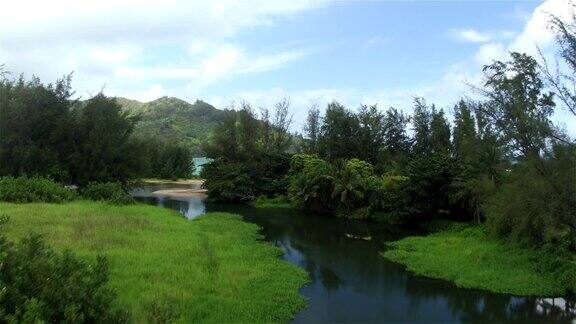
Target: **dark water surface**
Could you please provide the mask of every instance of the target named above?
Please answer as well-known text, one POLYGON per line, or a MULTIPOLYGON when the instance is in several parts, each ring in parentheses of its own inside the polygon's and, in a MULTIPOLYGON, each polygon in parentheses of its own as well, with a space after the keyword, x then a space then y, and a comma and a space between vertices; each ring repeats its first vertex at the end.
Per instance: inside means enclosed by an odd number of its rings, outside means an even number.
POLYGON ((279 209, 258 209, 242 205, 221 205, 205 203, 202 196, 187 198, 151 194, 156 190, 168 188, 166 184, 145 187, 134 192, 136 200, 177 210, 190 219, 207 212, 226 211, 241 214, 245 220, 259 225, 266 240, 284 251, 283 259, 306 270, 310 275, 311 281, 299 291, 308 301, 308 306, 294 317, 294 322, 437 322, 499 322, 542 323, 555 322, 576 323, 575 302, 559 298, 519 297, 458 288, 447 282, 419 277, 410 274, 400 265, 385 260, 379 253, 385 249, 385 243, 416 233, 408 233, 397 227, 305 214, 299 212, 279 209))

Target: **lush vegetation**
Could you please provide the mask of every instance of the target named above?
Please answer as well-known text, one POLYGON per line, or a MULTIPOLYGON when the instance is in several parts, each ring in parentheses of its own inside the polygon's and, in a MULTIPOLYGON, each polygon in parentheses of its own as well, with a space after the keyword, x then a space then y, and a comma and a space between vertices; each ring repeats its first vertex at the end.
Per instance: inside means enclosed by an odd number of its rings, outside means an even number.
POLYGON ((32 202, 50 202, 57 203, 69 201, 75 199, 77 196, 73 190, 64 187, 48 179, 39 177, 13 177, 8 176, 4 177, 0 177, 0 201, 5 201, 21 203, 32 202))
POLYGON ((113 304, 115 296, 113 292, 107 285, 110 272, 106 257, 98 256, 94 265, 86 261, 78 258, 69 250, 59 253, 48 247, 39 235, 29 235, 14 243, 7 240, 4 235, 0 233, 0 245, 2 249, 0 256, 0 284, 2 288, 0 296, 0 322, 24 322, 28 323, 45 322, 112 322, 117 323, 126 322, 128 318, 126 312, 114 309, 113 304))
POLYGON ((107 201, 116 204, 129 204, 134 202, 133 198, 127 193, 120 183, 116 182, 112 182, 100 183, 94 182, 89 184, 81 190, 82 197, 86 199, 97 201, 107 201))
POLYGON ((84 186, 91 182, 119 182, 125 184, 140 177, 188 177, 191 173, 191 155, 189 149, 179 145, 175 142, 151 136, 145 137, 137 136, 134 132, 140 117, 123 110, 116 100, 100 93, 85 101, 73 98, 74 93, 71 87, 71 76, 67 76, 53 84, 43 84, 37 77, 27 81, 22 77, 15 80, 8 79, 3 72, 0 82, 0 92, 2 96, 0 103, 0 169, 0 175, 16 176, 21 175, 49 177, 59 182, 84 186))
MULTIPOLYGON (((454 219, 484 222, 492 235, 525 246, 540 247, 547 243, 556 244, 563 249, 576 251, 576 144, 564 132, 553 125, 550 118, 556 106, 553 93, 545 89, 545 75, 535 59, 525 54, 511 53, 509 61, 493 63, 484 67, 485 82, 483 88, 477 89, 486 99, 481 101, 461 100, 453 108, 454 122, 449 124, 444 112, 419 97, 414 100, 414 113, 409 117, 393 107, 383 112, 374 106, 363 106, 357 111, 353 111, 336 102, 330 103, 323 115, 316 107, 310 110, 300 148, 303 153, 292 155, 288 169, 285 163, 269 163, 269 157, 287 153, 289 118, 275 118, 276 123, 267 123, 269 113, 265 110, 260 115, 264 122, 259 123, 249 105, 245 104, 240 111, 230 111, 205 149, 215 161, 205 169, 206 186, 212 198, 225 201, 251 201, 260 196, 271 198, 284 194, 297 208, 345 217, 414 224, 436 219, 454 219)), ((286 117, 285 104, 279 103, 276 115, 286 117)), ((568 61, 572 52, 567 51, 561 56, 568 61)), ((575 108, 564 102, 570 112, 575 108)), ((571 35, 559 34, 560 40, 571 35)))
MULTIPOLYGON (((116 291, 117 297, 113 304, 114 308, 128 310, 134 322, 280 322, 289 320, 297 310, 305 304, 297 289, 308 280, 305 272, 279 259, 280 250, 262 242, 256 225, 242 222, 239 217, 230 214, 216 213, 207 214, 194 221, 187 221, 175 212, 150 206, 140 205, 116 206, 101 202, 77 201, 65 204, 47 204, 43 203, 21 204, 2 203, 0 209, 11 218, 5 228, 6 237, 18 241, 27 237, 30 231, 39 233, 57 250, 71 249, 82 261, 70 261, 79 276, 87 270, 82 266, 77 266, 78 262, 97 262, 99 254, 105 254, 109 264, 110 276, 106 288, 116 291)), ((66 285, 63 281, 63 286, 53 292, 73 295, 85 286, 66 285)), ((54 296, 51 302, 60 308, 71 304, 61 302, 65 296, 47 295, 54 296)), ((82 276, 84 284, 98 284, 89 280, 90 275, 82 276)), ((58 254, 56 261, 68 260, 68 254, 58 254)), ((93 267, 90 273, 105 274, 93 267)), ((71 283, 80 278, 73 277, 67 280, 71 283)), ((35 282, 24 280, 23 284, 29 285, 35 282)), ((48 270, 51 265, 44 265, 41 269, 48 270)), ((25 275, 19 269, 16 275, 25 275)), ((38 303, 29 305, 36 307, 38 303)))
POLYGON ((255 114, 251 107, 245 102, 240 110, 226 110, 223 122, 219 124, 209 141, 204 144, 203 148, 209 158, 215 159, 212 163, 205 165, 202 170, 201 176, 206 180, 204 185, 210 193, 210 199, 228 202, 244 202, 251 201, 262 195, 272 197, 285 193, 287 183, 285 177, 288 171, 290 163, 290 156, 287 152, 292 146, 293 137, 289 134, 288 130, 291 123, 291 118, 288 112, 288 101, 283 101, 275 105, 274 116, 270 117, 271 113, 263 108, 261 112, 261 120, 257 119, 255 114))
MULTIPOLYGON (((473 89, 482 99, 462 99, 452 108, 453 122, 449 122, 445 112, 421 98, 414 98, 413 112, 410 116, 395 108, 384 110, 365 105, 354 111, 337 102, 330 103, 322 113, 316 106, 310 109, 301 139, 294 146, 274 144, 276 139, 290 139, 286 132, 290 118, 278 118, 271 125, 267 109, 260 113, 260 123, 247 103, 237 112, 230 111, 218 127, 215 137, 209 139, 206 150, 215 161, 205 169, 206 187, 212 198, 224 201, 252 201, 258 198, 256 205, 284 196, 294 206, 303 210, 325 213, 341 217, 419 225, 438 219, 460 220, 480 224, 490 238, 514 247, 531 249, 543 259, 563 260, 562 273, 553 273, 567 278, 576 272, 576 266, 570 261, 576 249, 576 142, 550 119, 557 109, 564 109, 576 119, 576 97, 573 74, 576 70, 576 24, 567 25, 557 19, 551 19, 560 46, 559 59, 565 63, 565 69, 554 69, 526 54, 511 52, 508 61, 495 61, 483 67, 484 79, 483 86, 473 89), (272 168, 265 156, 292 153, 288 167, 272 168)), ((276 116, 286 116, 284 102, 277 106, 276 116)), ((571 279, 566 279, 563 288, 574 291, 571 279)), ((486 253, 499 253, 498 249, 488 247, 486 253)), ((527 257, 526 267, 536 261, 527 257)))
POLYGON ((424 237, 409 237, 390 244, 387 250, 383 253, 386 258, 406 265, 408 270, 424 276, 452 281, 459 287, 481 289, 518 295, 531 295, 556 296, 565 294, 569 290, 575 291, 576 287, 576 273, 574 269, 576 259, 562 258, 551 258, 549 254, 539 253, 531 249, 513 247, 506 243, 489 238, 485 230, 477 226, 472 226, 464 229, 458 228, 441 232, 424 237))
POLYGON ((160 141, 172 143, 177 146, 184 148, 196 156, 203 156, 201 145, 212 133, 219 122, 223 120, 225 113, 209 104, 202 101, 198 100, 192 104, 176 98, 166 97, 162 97, 147 103, 143 103, 136 101, 123 98, 117 98, 118 103, 127 111, 132 115, 139 116, 140 121, 135 128, 135 135, 144 138, 154 138, 160 141))

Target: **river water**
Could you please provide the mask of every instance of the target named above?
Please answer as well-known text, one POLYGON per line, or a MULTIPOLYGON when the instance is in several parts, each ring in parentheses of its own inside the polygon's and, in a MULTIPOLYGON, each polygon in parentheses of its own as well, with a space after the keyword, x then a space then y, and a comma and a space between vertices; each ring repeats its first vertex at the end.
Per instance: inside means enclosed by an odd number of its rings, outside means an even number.
POLYGON ((563 298, 520 297, 474 290, 456 288, 452 283, 415 276, 404 270, 402 266, 384 259, 379 253, 385 249, 385 243, 418 233, 409 233, 398 227, 306 214, 300 212, 278 209, 263 209, 240 205, 222 205, 207 203, 204 196, 180 197, 153 194, 155 190, 171 188, 190 188, 190 185, 173 185, 160 184, 145 186, 133 192, 134 197, 139 201, 176 210, 190 220, 206 212, 225 211, 242 215, 245 221, 259 225, 266 241, 284 250, 283 259, 306 270, 310 276, 310 282, 299 291, 307 300, 307 307, 295 315, 293 322, 331 322, 442 322, 516 322, 527 323, 560 322, 576 324, 576 301, 568 301, 563 298))

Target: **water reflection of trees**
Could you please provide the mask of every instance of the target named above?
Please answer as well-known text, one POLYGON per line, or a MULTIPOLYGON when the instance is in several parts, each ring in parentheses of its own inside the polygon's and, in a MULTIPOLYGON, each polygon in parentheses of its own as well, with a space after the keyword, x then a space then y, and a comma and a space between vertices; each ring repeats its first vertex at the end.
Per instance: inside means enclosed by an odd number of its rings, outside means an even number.
POLYGON ((430 284, 424 286, 421 280, 412 276, 407 276, 405 283, 406 292, 410 295, 414 303, 424 303, 428 300, 441 298, 445 299, 448 306, 453 316, 467 322, 551 322, 570 322, 576 319, 576 313, 574 301, 567 300, 563 298, 520 297, 502 294, 495 294, 465 289, 454 289, 451 284, 436 280, 430 280, 430 284))
POLYGON ((393 303, 391 291, 403 291, 412 308, 416 311, 419 306, 426 307, 432 305, 431 301, 443 300, 452 317, 466 322, 569 322, 576 319, 574 302, 566 302, 562 299, 553 299, 529 297, 517 297, 500 294, 493 294, 474 290, 456 289, 451 283, 408 275, 401 266, 389 262, 381 258, 375 257, 383 247, 383 242, 399 239, 407 234, 396 228, 337 219, 314 216, 304 217, 298 213, 279 211, 247 209, 243 211, 234 206, 232 211, 243 214, 247 220, 264 225, 263 233, 268 240, 273 242, 287 252, 285 258, 305 269, 310 275, 311 285, 319 285, 328 292, 333 292, 344 286, 380 299, 382 303, 393 303), (361 237, 371 237, 371 242, 348 238, 345 234, 361 237))

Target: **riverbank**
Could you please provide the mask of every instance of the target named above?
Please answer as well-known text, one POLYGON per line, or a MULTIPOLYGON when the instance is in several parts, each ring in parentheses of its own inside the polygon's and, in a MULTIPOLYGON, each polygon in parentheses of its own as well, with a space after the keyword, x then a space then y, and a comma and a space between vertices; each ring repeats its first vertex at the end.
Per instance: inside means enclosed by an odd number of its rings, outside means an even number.
POLYGON ((250 205, 257 208, 271 208, 290 209, 294 209, 294 207, 289 201, 287 197, 283 196, 276 197, 272 198, 269 198, 262 196, 251 202, 250 205))
POLYGON ((565 289, 560 281, 552 272, 543 273, 536 270, 535 261, 539 258, 535 251, 512 246, 506 243, 489 238, 485 232, 478 226, 443 231, 423 237, 410 237, 388 244, 388 249, 383 252, 383 256, 388 259, 405 265, 408 270, 422 276, 449 281, 462 288, 481 289, 499 293, 507 293, 517 295, 558 296, 565 295, 565 289))
POLYGON ((174 211, 145 205, 116 206, 104 203, 81 201, 65 204, 22 204, 0 203, 2 213, 10 218, 5 230, 10 239, 19 239, 31 231, 42 234, 51 245, 58 249, 69 248, 82 258, 94 260, 98 254, 106 254, 111 266, 110 286, 118 293, 117 306, 129 310, 134 322, 166 321, 193 322, 287 322, 304 304, 304 300, 298 293, 298 289, 308 280, 306 272, 278 259, 280 250, 261 241, 257 226, 241 221, 238 216, 226 213, 209 213, 193 221, 188 221, 174 211))
POLYGON ((163 179, 162 179, 149 178, 145 179, 140 180, 145 183, 152 184, 167 184, 186 185, 195 185, 200 186, 204 183, 204 179, 179 179, 175 180, 163 179))
POLYGON ((162 189, 153 192, 151 193, 158 195, 162 195, 178 197, 190 197, 194 196, 206 198, 207 196, 207 190, 203 189, 162 189))

